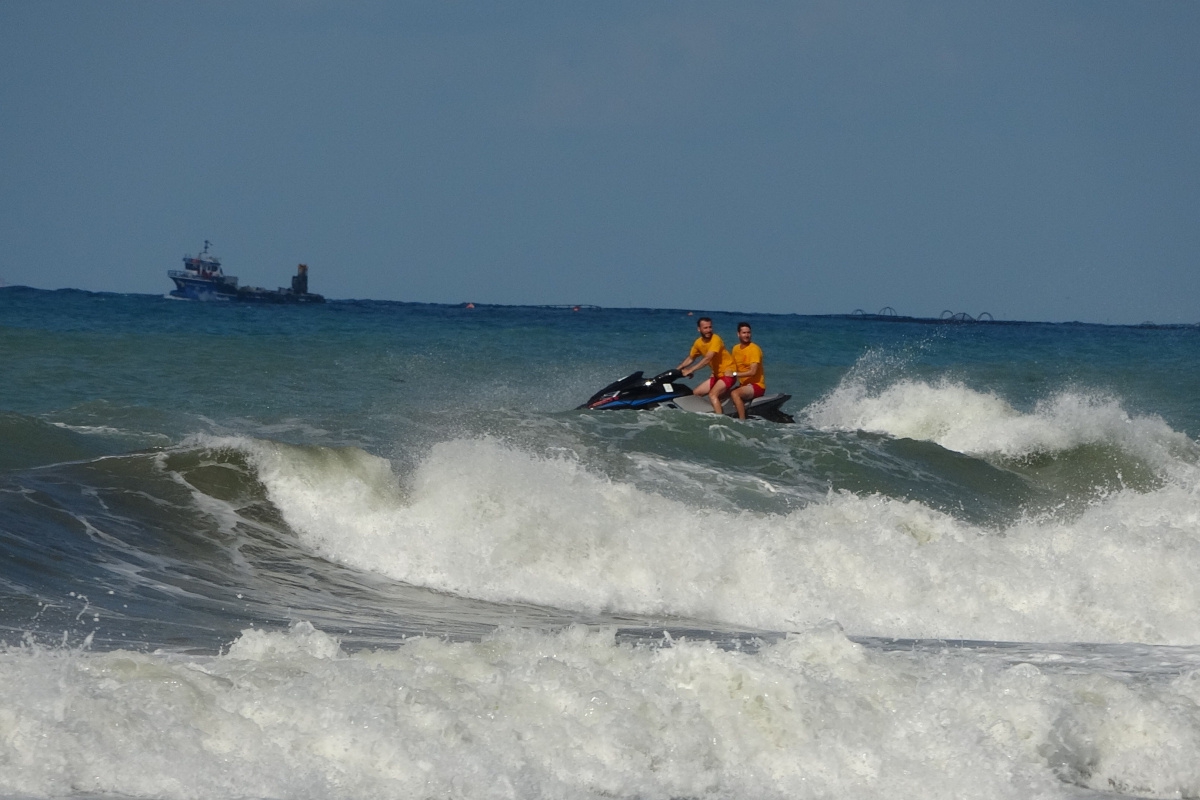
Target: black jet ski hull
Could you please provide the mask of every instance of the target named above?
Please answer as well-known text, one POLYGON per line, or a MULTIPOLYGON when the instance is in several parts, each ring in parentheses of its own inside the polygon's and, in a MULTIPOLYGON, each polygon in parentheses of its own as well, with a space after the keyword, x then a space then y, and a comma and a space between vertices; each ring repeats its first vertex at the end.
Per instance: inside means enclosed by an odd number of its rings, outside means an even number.
POLYGON ((670 370, 648 379, 643 378, 643 372, 639 371, 612 383, 597 392, 586 402, 577 408, 582 409, 605 410, 655 408, 676 398, 692 395, 692 389, 685 384, 679 383, 683 375, 677 370, 670 370))
MULTIPOLYGON (((689 386, 680 382, 683 376, 678 370, 670 370, 648 379, 643 377, 643 372, 636 372, 604 387, 578 408, 595 410, 650 409, 661 407, 675 408, 696 413, 713 413, 711 404, 707 397, 696 397, 689 386)), ((782 423, 790 423, 795 420, 780 408, 791 396, 784 394, 772 394, 757 398, 747 404, 747 416, 782 423)), ((736 410, 731 400, 725 399, 723 410, 726 415, 737 417, 736 410)))

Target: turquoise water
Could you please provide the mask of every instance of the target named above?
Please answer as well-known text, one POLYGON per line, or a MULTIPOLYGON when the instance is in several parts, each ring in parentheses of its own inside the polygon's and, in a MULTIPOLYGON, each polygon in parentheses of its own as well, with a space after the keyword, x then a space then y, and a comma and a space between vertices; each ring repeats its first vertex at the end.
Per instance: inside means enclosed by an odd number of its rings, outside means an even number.
POLYGON ((711 313, 726 341, 745 318, 765 352, 769 390, 789 393, 794 426, 663 411, 575 411, 599 387, 634 370, 662 371, 684 358, 703 310, 480 308, 355 301, 312 307, 260 307, 13 287, 0 289, 0 636, 0 796, 264 797, 1078 797, 1092 791, 1151 797, 1200 796, 1200 588, 1194 578, 1200 563, 1200 329, 1031 324, 940 324, 848 318, 711 313))

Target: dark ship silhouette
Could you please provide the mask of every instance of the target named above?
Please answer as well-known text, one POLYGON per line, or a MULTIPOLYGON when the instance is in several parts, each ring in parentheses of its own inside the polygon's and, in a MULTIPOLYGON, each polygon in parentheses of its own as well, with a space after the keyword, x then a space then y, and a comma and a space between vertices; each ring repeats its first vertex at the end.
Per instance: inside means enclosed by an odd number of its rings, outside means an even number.
POLYGON ((306 264, 298 264, 297 274, 291 278, 291 287, 272 290, 259 287, 239 286, 237 277, 224 274, 219 259, 209 253, 210 242, 205 240, 203 250, 196 256, 183 256, 184 270, 169 270, 168 274, 177 287, 169 293, 173 297, 195 300, 220 300, 265 303, 323 303, 326 299, 321 295, 308 292, 308 269, 306 264))

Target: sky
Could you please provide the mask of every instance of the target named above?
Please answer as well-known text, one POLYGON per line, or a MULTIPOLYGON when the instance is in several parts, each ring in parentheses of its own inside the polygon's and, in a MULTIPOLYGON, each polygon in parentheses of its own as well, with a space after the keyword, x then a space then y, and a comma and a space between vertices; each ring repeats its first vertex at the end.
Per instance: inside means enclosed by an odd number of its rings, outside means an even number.
POLYGON ((1006 319, 1130 323, 1200 323, 1200 4, 1191 0, 712 2, 433 2, 91 0, 3 0, 0 20, 0 284, 163 295, 173 287, 165 274, 210 239, 226 270, 248 285, 284 287, 300 261, 310 266, 310 290, 330 297, 438 303, 580 304, 770 313, 833 314, 893 308, 902 315, 937 317, 946 311, 1006 319))

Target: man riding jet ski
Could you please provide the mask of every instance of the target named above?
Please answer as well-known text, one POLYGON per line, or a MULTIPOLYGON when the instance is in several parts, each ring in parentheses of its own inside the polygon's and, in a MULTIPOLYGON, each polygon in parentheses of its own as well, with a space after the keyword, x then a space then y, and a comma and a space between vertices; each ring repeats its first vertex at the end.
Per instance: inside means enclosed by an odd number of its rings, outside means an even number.
MULTIPOLYGON (((693 395, 691 387, 680 382, 683 376, 679 369, 672 369, 648 379, 639 371, 612 383, 600 390, 578 408, 596 410, 633 409, 651 409, 661 406, 699 413, 714 413, 708 398, 693 395)), ((793 423, 793 417, 782 411, 781 406, 792 396, 785 394, 768 394, 746 403, 747 416, 780 423, 793 423)), ((721 406, 725 415, 737 417, 736 407, 727 398, 721 406)))

